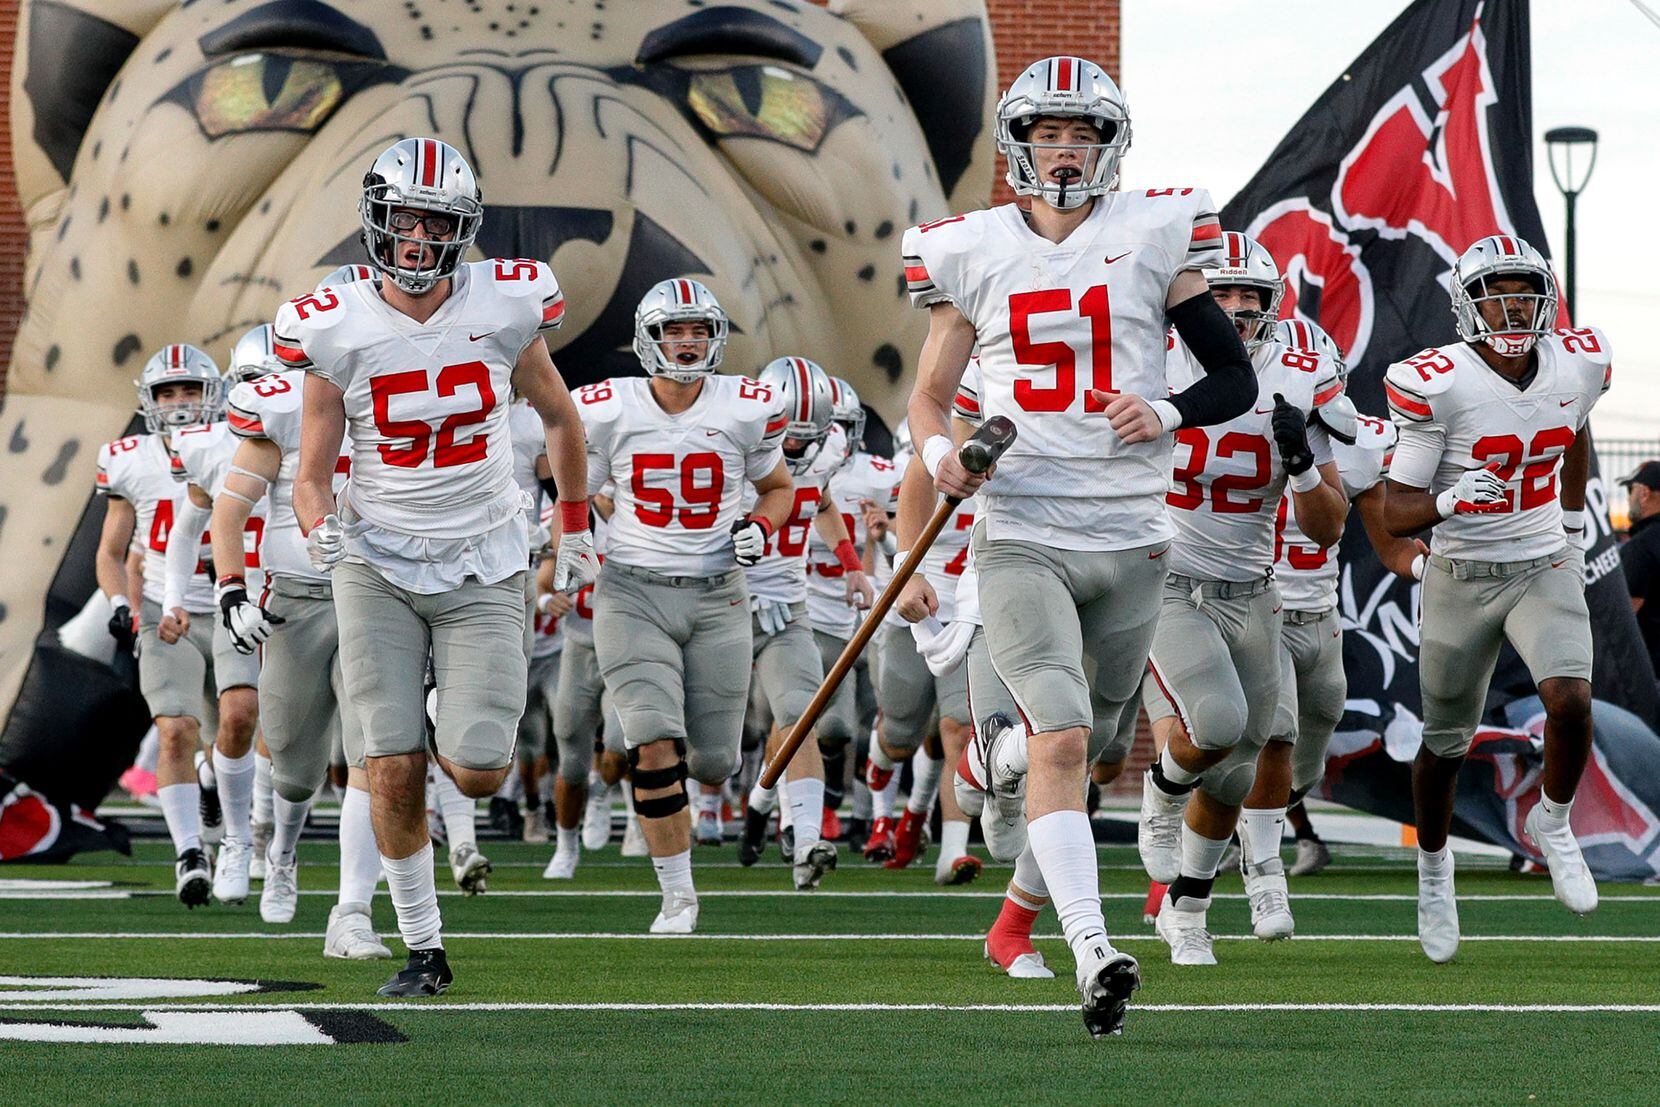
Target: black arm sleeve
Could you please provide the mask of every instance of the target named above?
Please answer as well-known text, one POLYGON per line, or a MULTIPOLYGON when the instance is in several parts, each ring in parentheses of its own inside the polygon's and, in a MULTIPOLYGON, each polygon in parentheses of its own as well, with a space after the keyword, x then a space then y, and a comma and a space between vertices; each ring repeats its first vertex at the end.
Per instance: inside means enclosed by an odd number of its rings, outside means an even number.
POLYGON ((548 496, 550 500, 555 501, 559 500, 558 488, 553 478, 538 478, 538 484, 544 493, 548 496))
POLYGON ((1206 375, 1168 400, 1182 416, 1182 426, 1205 426, 1226 422, 1249 410, 1257 398, 1257 381, 1251 362, 1233 324, 1208 292, 1195 295, 1167 310, 1167 315, 1184 343, 1204 369, 1206 375))

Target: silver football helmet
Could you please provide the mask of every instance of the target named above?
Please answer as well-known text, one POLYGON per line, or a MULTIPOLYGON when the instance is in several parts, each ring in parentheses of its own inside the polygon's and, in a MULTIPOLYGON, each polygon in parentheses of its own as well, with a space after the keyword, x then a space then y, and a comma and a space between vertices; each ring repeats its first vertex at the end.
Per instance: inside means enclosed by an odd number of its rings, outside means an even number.
POLYGON ((372 264, 405 292, 419 296, 456 272, 475 240, 483 220, 482 196, 472 168, 458 151, 442 141, 429 138, 406 138, 394 144, 375 159, 364 179, 360 204, 362 239, 372 264), (432 265, 411 267, 399 264, 400 247, 413 241, 430 249, 432 265), (416 238, 413 233, 419 225, 426 237, 416 238))
POLYGON ((1071 209, 1116 187, 1121 159, 1131 145, 1131 127, 1125 98, 1113 80, 1097 64, 1078 57, 1052 57, 1031 64, 1005 91, 996 108, 996 142, 1007 163, 1007 181, 1017 195, 1035 195, 1059 210, 1071 209), (1047 117, 1085 118, 1100 131, 1101 141, 1095 144, 1055 146, 1031 143, 1029 135, 1035 121, 1047 117), (1064 147, 1079 151, 1081 176, 1072 181, 1045 180, 1038 173, 1035 150, 1064 147))
POLYGON ((729 331, 728 317, 710 290, 700 282, 689 278, 673 278, 658 282, 643 297, 635 312, 634 350, 647 375, 659 376, 685 383, 713 373, 721 363, 729 331), (705 323, 710 329, 702 360, 682 361, 670 358, 662 349, 664 327, 675 322, 705 323))
POLYGON ((134 384, 139 394, 139 408, 148 431, 153 433, 212 422, 222 417, 226 385, 217 365, 210 356, 195 346, 184 344, 172 344, 162 348, 146 362, 134 384), (159 401, 154 394, 162 386, 177 383, 195 383, 201 387, 200 399, 193 401, 159 401))
POLYGON ((1349 375, 1349 368, 1344 353, 1331 336, 1317 324, 1296 317, 1280 320, 1276 326, 1275 338, 1287 347, 1313 351, 1329 357, 1335 365, 1340 380, 1346 383, 1349 375))
POLYGON ((867 416, 858 394, 846 380, 838 377, 830 377, 832 389, 832 419, 843 426, 847 439, 847 456, 850 460, 854 454, 863 448, 863 439, 867 416))
POLYGON ((229 363, 224 374, 227 393, 238 384, 284 370, 288 368, 275 354, 273 346, 273 328, 271 324, 265 323, 252 328, 238 339, 232 349, 229 363))
POLYGON ((1257 310, 1227 311, 1230 318, 1238 328, 1243 322, 1242 337, 1247 351, 1253 353, 1273 336, 1284 288, 1280 272, 1272 256, 1259 242, 1242 232, 1223 232, 1223 260, 1220 268, 1203 270, 1210 288, 1237 286, 1257 289, 1260 293, 1261 307, 1257 310))
POLYGON ((831 378, 819 365, 805 358, 791 356, 778 358, 768 363, 758 375, 758 379, 782 398, 788 420, 784 437, 785 460, 792 473, 804 473, 821 452, 830 430, 834 409, 831 378), (790 452, 792 442, 797 452, 790 452))
POLYGON ((1450 292, 1457 333, 1467 343, 1483 342, 1500 355, 1517 358, 1529 352, 1540 338, 1550 335, 1555 329, 1559 302, 1556 282, 1543 256, 1525 240, 1512 235, 1492 235, 1474 242, 1455 262, 1450 292), (1493 331, 1481 314, 1481 303, 1495 300, 1507 314, 1506 330, 1493 331), (1528 280, 1534 290, 1530 293, 1490 293, 1488 282, 1503 278, 1528 280), (1520 320, 1510 313, 1512 307, 1523 309, 1515 314, 1528 317, 1520 320))

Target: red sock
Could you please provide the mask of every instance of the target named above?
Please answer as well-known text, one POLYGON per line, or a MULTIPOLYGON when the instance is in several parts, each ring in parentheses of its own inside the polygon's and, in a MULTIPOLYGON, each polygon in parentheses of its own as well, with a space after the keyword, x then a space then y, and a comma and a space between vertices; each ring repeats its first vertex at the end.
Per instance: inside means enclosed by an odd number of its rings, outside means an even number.
POLYGON ((1023 906, 1006 897, 999 915, 988 932, 986 943, 987 955, 1004 970, 1020 955, 1036 952, 1030 938, 1039 910, 1023 906))
POLYGON ((1154 881, 1150 881, 1148 894, 1144 906, 1144 922, 1151 924, 1156 920, 1166 895, 1168 886, 1154 881))

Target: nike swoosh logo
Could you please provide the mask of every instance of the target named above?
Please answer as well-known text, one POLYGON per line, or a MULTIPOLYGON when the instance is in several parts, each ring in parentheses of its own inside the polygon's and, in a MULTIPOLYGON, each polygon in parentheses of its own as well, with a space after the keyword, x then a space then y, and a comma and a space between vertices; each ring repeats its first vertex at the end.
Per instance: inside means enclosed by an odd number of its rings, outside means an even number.
POLYGON ((1130 251, 1128 251, 1115 257, 1109 256, 1104 258, 1104 263, 1110 265, 1123 258, 1129 256, 1130 251))
POLYGON ((1256 414, 1272 414, 1275 409, 1269 408, 1271 409, 1255 409, 1256 414))
POLYGON ((476 342, 488 337, 497 332, 484 332, 486 333, 476 335, 469 333, 469 340, 476 342))
POLYGON ((1559 568, 1568 563, 1566 559, 1565 560, 1551 563, 1551 568, 1559 568))
POLYGON ((1560 402, 1559 406, 1564 408, 1572 405, 1575 401, 1571 399, 1569 400, 1560 402))
POLYGON ((716 430, 706 430, 706 436, 711 436, 711 437, 720 435, 722 431, 716 430))
POLYGON ((1166 548, 1157 552, 1148 554, 1148 560, 1156 560, 1158 559, 1168 552, 1169 547, 1166 548))

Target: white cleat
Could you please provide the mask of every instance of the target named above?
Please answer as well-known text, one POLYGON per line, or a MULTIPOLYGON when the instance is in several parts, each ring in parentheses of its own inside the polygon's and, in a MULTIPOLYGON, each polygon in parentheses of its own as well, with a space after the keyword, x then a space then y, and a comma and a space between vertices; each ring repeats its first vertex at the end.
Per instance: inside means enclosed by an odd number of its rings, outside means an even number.
POLYGON ((1184 896, 1179 905, 1167 897, 1156 920, 1156 932, 1170 947, 1172 964, 1187 966, 1216 965, 1212 937, 1207 926, 1207 913, 1211 900, 1207 897, 1200 899, 1184 896))
POLYGON ((690 889, 673 889, 663 893, 662 908, 650 928, 651 934, 690 934, 695 931, 699 912, 699 903, 695 891, 690 889))
POLYGON ((449 859, 453 878, 457 886, 468 896, 483 894, 487 891, 487 879, 492 870, 492 864, 473 844, 464 844, 451 851, 449 859))
POLYGON ((298 899, 297 878, 297 861, 284 865, 267 856, 267 873, 260 899, 260 914, 263 921, 269 924, 286 924, 292 922, 296 912, 298 899))
POLYGON ((1002 771, 997 768, 999 745, 1017 738, 1016 724, 1006 715, 997 711, 982 721, 973 740, 977 748, 968 761, 972 770, 983 773, 986 787, 980 821, 987 850, 999 862, 1012 862, 1018 858, 1026 847, 1025 775, 1002 771))
POLYGON ((569 850, 557 849, 542 873, 543 879, 562 880, 575 878, 580 858, 580 851, 574 848, 569 850))
POLYGON ((1286 878, 1283 873, 1254 874, 1247 872, 1245 876, 1245 888, 1250 907, 1253 932, 1258 939, 1269 941, 1290 938, 1294 932, 1294 920, 1290 906, 1286 878))
MULTIPOLYGON (((1041 953, 1033 952, 1017 955, 1006 969, 1002 969, 1008 977, 1015 979, 1052 979, 1056 974, 1046 966, 1041 953)), ((988 949, 985 956, 995 965, 997 964, 991 957, 988 949)))
POLYGON ((1536 805, 1524 821, 1524 834, 1542 853, 1550 870, 1556 898, 1571 911, 1583 916, 1594 912, 1598 905, 1598 892, 1593 878, 1589 871, 1578 843, 1566 821, 1559 828, 1547 829, 1542 807, 1536 805))
POLYGON ((213 897, 222 904, 240 904, 246 900, 250 889, 250 869, 252 857, 251 842, 235 838, 226 838, 221 846, 213 880, 213 897))
POLYGON ((590 851, 597 851, 609 843, 611 831, 611 804, 612 788, 604 786, 590 789, 585 807, 582 828, 582 847, 590 851))
POLYGON ((825 874, 836 869, 838 860, 838 852, 834 843, 821 840, 799 855, 794 863, 794 886, 797 891, 810 891, 818 888, 825 874))
POLYGON ((359 904, 338 904, 330 911, 323 954, 329 958, 356 960, 387 959, 392 957, 392 952, 375 934, 367 905, 359 904))
POLYGON ((1152 772, 1145 773, 1138 834, 1138 851, 1145 870, 1152 881, 1168 885, 1180 876, 1181 854, 1181 827, 1188 796, 1170 796, 1154 782, 1152 772))
POLYGON ((1289 875, 1303 876, 1316 874, 1329 866, 1331 862, 1331 855, 1325 841, 1318 839, 1297 839, 1296 844, 1296 856, 1293 864, 1289 871, 1289 875))
POLYGON ((621 857, 646 857, 650 856, 648 845, 636 817, 629 815, 621 847, 621 857))
POLYGON ((1426 873, 1421 855, 1419 861, 1418 912, 1418 930, 1421 947, 1431 961, 1439 964, 1449 962, 1455 955, 1459 945, 1459 924, 1455 894, 1452 854, 1448 851, 1446 870, 1441 873, 1426 873))
POLYGON ((695 844, 701 847, 705 846, 716 847, 723 845, 724 839, 724 830, 719 810, 705 810, 698 812, 694 830, 695 844))
POLYGON ((549 841, 549 830, 543 809, 539 806, 533 806, 525 813, 522 840, 527 843, 543 844, 549 841))
POLYGON ((264 880, 266 873, 266 855, 269 844, 274 833, 274 824, 255 822, 252 826, 252 859, 250 865, 249 875, 251 880, 264 880))
POLYGON ((1135 958, 1114 948, 1104 937, 1078 955, 1075 981, 1081 997, 1083 1018, 1086 1028, 1094 1038, 1121 1034, 1125 1015, 1131 996, 1140 986, 1139 966, 1135 958))

